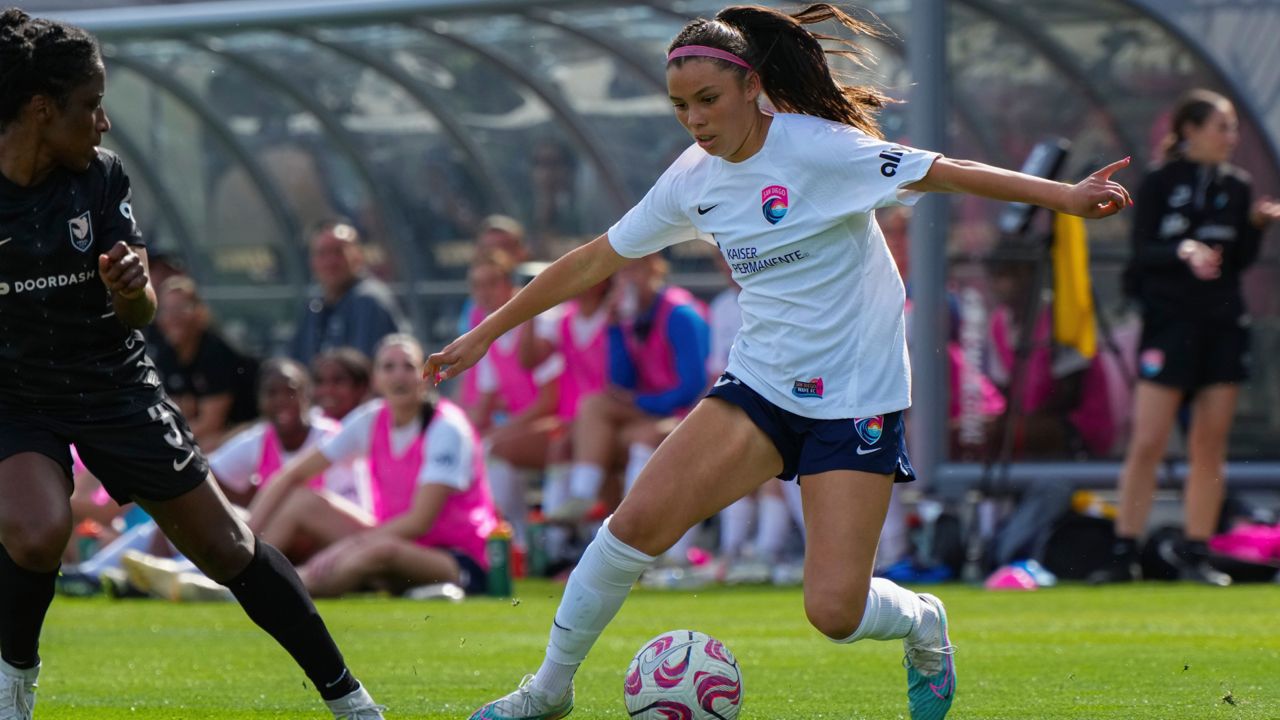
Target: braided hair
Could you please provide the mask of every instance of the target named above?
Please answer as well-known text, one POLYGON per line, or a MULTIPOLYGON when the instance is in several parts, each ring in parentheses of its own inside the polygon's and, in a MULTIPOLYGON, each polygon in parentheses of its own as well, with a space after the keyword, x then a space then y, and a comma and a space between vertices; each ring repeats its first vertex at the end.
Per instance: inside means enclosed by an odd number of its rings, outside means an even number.
POLYGON ((0 131, 18 118, 22 109, 33 96, 42 95, 52 98, 60 108, 64 107, 71 91, 101 72, 101 55, 97 40, 82 29, 56 21, 32 17, 16 7, 0 12, 0 131))

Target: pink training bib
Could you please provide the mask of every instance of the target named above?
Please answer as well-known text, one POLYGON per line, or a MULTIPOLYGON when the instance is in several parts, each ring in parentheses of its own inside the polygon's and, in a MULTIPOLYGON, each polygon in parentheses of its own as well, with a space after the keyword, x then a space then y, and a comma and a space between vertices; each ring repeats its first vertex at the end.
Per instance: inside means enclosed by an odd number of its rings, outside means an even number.
MULTIPOLYGON (((407 511, 412 504, 426 451, 426 431, 436 419, 449 414, 470 426, 462 410, 446 400, 439 400, 431 421, 400 455, 395 455, 391 441, 392 419, 390 408, 384 403, 374 421, 369 458, 372 477, 373 510, 376 522, 380 524, 407 511)), ((414 542, 425 547, 459 550, 487 570, 489 566, 485 551, 486 538, 498 524, 497 513, 488 489, 480 440, 471 429, 475 450, 472 460, 472 482, 467 489, 451 493, 432 523, 414 542)))

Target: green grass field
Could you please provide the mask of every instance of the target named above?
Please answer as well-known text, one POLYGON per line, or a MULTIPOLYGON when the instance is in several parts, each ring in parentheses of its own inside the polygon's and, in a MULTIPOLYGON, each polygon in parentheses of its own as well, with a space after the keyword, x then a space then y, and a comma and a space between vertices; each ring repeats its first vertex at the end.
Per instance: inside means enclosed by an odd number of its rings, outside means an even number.
MULTIPOLYGON (((958 654, 959 694, 950 717, 1021 720, 1051 718, 1183 719, 1280 718, 1280 586, 1248 586, 1219 590, 1180 585, 1151 584, 1129 588, 1065 587, 1031 593, 994 593, 958 585, 934 589, 947 603, 958 654)), ((57 599, 46 626, 41 650, 45 663, 36 718, 82 719, 326 718, 323 708, 287 655, 230 605, 178 605, 158 602, 57 599)), ((621 700, 622 674, 634 650, 657 632, 686 626, 725 640, 740 660, 746 681, 742 718, 897 718, 905 716, 905 671, 900 667, 901 644, 868 642, 842 647, 823 640, 804 620, 800 590, 716 589, 694 593, 635 592, 578 675, 577 719, 625 717, 621 700)), ((320 603, 322 611, 354 669, 380 701, 392 707, 388 719, 465 718, 479 704, 509 690, 540 661, 560 585, 521 583, 518 601, 478 599, 456 604, 372 598, 320 603)))

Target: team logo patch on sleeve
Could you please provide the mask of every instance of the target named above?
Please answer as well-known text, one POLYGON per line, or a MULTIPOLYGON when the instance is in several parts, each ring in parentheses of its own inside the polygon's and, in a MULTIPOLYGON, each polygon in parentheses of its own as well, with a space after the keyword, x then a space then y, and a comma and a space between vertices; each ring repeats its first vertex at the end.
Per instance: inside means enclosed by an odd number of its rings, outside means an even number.
POLYGON ((93 232, 89 210, 80 215, 67 221, 71 242, 74 248, 82 252, 86 251, 93 245, 93 232))
POLYGON ((779 185, 773 185, 762 189, 762 208, 765 219, 771 224, 776 224, 784 218, 788 210, 788 191, 786 187, 779 185))
POLYGON ((883 416, 879 415, 871 417, 854 419, 855 429, 860 438, 868 445, 875 445, 881 437, 883 432, 883 416))

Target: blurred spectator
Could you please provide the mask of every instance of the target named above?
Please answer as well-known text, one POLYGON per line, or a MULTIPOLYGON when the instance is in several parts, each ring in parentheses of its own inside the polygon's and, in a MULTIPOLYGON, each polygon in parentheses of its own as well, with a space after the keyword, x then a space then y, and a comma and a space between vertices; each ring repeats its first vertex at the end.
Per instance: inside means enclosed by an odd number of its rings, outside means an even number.
POLYGON ((396 334, 383 339, 374 358, 374 386, 382 396, 365 404, 347 418, 338 434, 292 460, 269 481, 253 502, 250 526, 282 550, 296 550, 300 539, 309 539, 324 548, 301 569, 302 579, 314 596, 334 596, 362 589, 380 589, 398 593, 416 585, 450 581, 463 586, 469 594, 485 590, 487 579, 486 539, 498 522, 489 492, 479 440, 464 413, 450 402, 433 398, 421 373, 424 357, 420 345, 411 336, 396 334), (308 479, 337 463, 368 457, 373 479, 373 516, 353 512, 304 487, 308 479))
POLYGON ((210 310, 200 296, 195 282, 183 275, 169 278, 159 290, 156 321, 165 342, 156 347, 155 363, 166 392, 182 411, 200 447, 214 450, 230 427, 256 418, 256 390, 257 360, 234 349, 213 326, 210 310))
POLYGON ((408 331, 409 325, 388 287, 365 272, 365 259, 358 232, 353 225, 343 221, 326 221, 315 228, 309 235, 311 271, 321 290, 320 296, 312 298, 299 317, 291 355, 306 365, 322 350, 344 346, 354 347, 367 355, 371 354, 379 341, 388 334, 408 331))
MULTIPOLYGON (((658 253, 630 262, 615 274, 610 301, 611 324, 609 330, 609 385, 604 392, 584 399, 574 429, 574 458, 568 498, 550 517, 559 520, 582 519, 598 498, 611 507, 616 505, 621 493, 602 493, 607 474, 616 464, 625 466, 624 489, 628 488, 657 446, 700 397, 707 387, 706 361, 709 350, 709 331, 702 306, 687 290, 666 284, 667 263, 658 253), (628 453, 624 462, 619 450, 628 453)), ((671 555, 679 558, 688 546, 678 542, 671 555)))
MULTIPOLYGON (((547 459, 547 446, 560 425, 557 415, 559 378, 564 368, 561 355, 542 352, 543 361, 531 370, 521 363, 521 350, 525 340, 537 340, 547 346, 557 330, 558 310, 553 310, 511 331, 494 341, 489 353, 477 364, 475 371, 478 400, 467 412, 484 439, 489 482, 499 509, 514 531, 513 546, 524 550, 528 513, 525 471, 544 469, 547 459)), ((469 280, 478 304, 488 312, 506 303, 516 293, 512 278, 514 269, 506 252, 492 250, 481 250, 470 265, 469 280)))
MULTIPOLYGON (((606 302, 611 283, 608 279, 586 290, 569 303, 557 322, 548 342, 540 342, 537 332, 525 332, 521 338, 521 362, 527 368, 535 368, 547 360, 551 353, 559 353, 565 367, 559 378, 558 407, 559 428, 549 439, 546 450, 546 470, 541 509, 544 514, 553 513, 569 498, 569 478, 571 469, 573 428, 584 400, 602 392, 606 384, 608 355, 607 336, 609 309, 606 302)), ((570 554, 571 528, 554 523, 547 528, 544 536, 549 567, 558 567, 572 560, 570 554)))
POLYGON ((497 250, 506 253, 515 265, 531 259, 532 255, 526 243, 524 227, 516 220, 508 216, 495 214, 485 217, 482 221, 477 235, 476 248, 477 253, 497 250))
POLYGON ((1106 456, 1115 438, 1115 424, 1109 398, 1107 377, 1100 355, 1088 359, 1073 348, 1057 344, 1052 340, 1052 312, 1050 290, 1035 285, 1037 263, 1049 261, 1036 247, 1008 242, 994 250, 991 262, 991 287, 996 307, 991 315, 988 336, 987 373, 1008 400, 1001 423, 1015 421, 1012 458, 1032 459, 1106 456), (1015 412, 1011 385, 1020 373, 1020 401, 1015 412), (1035 318, 1027 317, 1033 306, 1037 308, 1035 318), (1041 302, 1031 302, 1035 294, 1042 294, 1041 302), (1025 357, 1018 352, 1025 342, 1025 357))
POLYGON ((1189 403, 1188 466, 1184 502, 1184 539, 1159 544, 1161 559, 1178 569, 1181 578, 1214 585, 1230 585, 1230 577, 1209 565, 1207 541, 1217 528, 1225 491, 1226 451, 1241 383, 1249 379, 1250 323, 1241 291, 1241 275, 1258 257, 1263 228, 1280 218, 1280 202, 1254 197, 1250 177, 1229 163, 1239 141, 1238 119, 1231 102, 1216 93, 1198 89, 1185 96, 1172 113, 1162 164, 1148 173, 1135 197, 1136 214, 1132 233, 1133 249, 1124 287, 1142 308, 1143 330, 1139 348, 1133 427, 1119 484, 1120 504, 1116 525, 1117 541, 1110 563, 1091 578, 1099 582, 1136 580, 1139 537, 1145 532, 1156 484, 1156 469, 1166 451, 1169 435, 1181 408, 1189 403))
MULTIPOLYGON (((529 259, 528 249, 525 243, 525 230, 519 222, 505 215, 490 215, 483 220, 477 236, 473 258, 484 254, 497 252, 505 256, 508 264, 513 267, 529 259)), ((464 334, 480 323, 487 315, 499 306, 493 304, 496 285, 476 287, 468 276, 470 293, 464 302, 458 318, 458 335, 464 334)), ((475 373, 465 374, 456 401, 469 413, 479 399, 475 373)))
POLYGON ((323 351, 312 360, 311 371, 314 384, 313 400, 326 417, 340 421, 368 398, 371 386, 371 364, 367 356, 352 347, 340 347, 323 351))
POLYGON ((574 234, 577 229, 577 219, 575 215, 575 163, 568 146, 555 140, 547 139, 536 143, 532 150, 530 182, 533 203, 531 230, 532 242, 536 256, 543 256, 551 242, 557 238, 574 234))
MULTIPOLYGON (((274 473, 297 454, 337 434, 341 427, 338 421, 312 410, 313 393, 312 378, 301 364, 291 359, 273 358, 264 362, 260 373, 258 400, 262 420, 232 437, 209 457, 210 465, 215 477, 235 504, 247 507, 252 497, 274 473)), ((336 495, 368 512, 372 508, 367 476, 360 476, 349 463, 335 465, 309 480, 309 487, 336 495)))

